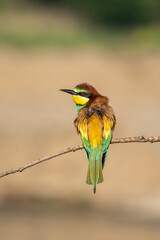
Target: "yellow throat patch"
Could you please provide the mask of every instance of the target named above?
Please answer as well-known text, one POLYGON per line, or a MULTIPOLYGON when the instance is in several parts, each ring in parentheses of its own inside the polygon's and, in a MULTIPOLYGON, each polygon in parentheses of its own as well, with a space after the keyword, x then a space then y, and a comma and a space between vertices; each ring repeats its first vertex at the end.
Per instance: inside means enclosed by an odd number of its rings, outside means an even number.
POLYGON ((79 105, 85 105, 89 100, 90 99, 82 96, 74 95, 73 94, 73 99, 76 104, 79 105))

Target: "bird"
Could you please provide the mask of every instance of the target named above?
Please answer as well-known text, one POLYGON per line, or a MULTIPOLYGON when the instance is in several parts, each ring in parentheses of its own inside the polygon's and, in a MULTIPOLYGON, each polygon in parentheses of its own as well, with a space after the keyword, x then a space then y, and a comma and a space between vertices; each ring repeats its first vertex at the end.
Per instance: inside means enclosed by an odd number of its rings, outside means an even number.
POLYGON ((102 170, 103 170, 105 164, 109 146, 111 142, 113 135, 113 131, 115 127, 116 122, 116 118, 113 111, 112 107, 108 105, 109 100, 106 96, 102 96, 94 87, 86 83, 81 83, 76 86, 73 90, 69 89, 61 89, 59 90, 72 95, 74 101, 76 105, 77 115, 76 119, 74 121, 74 125, 77 130, 77 133, 80 134, 83 146, 85 150, 88 163, 88 170, 87 174, 86 183, 93 185, 93 192, 96 193, 96 186, 98 183, 102 183, 104 179, 102 170))

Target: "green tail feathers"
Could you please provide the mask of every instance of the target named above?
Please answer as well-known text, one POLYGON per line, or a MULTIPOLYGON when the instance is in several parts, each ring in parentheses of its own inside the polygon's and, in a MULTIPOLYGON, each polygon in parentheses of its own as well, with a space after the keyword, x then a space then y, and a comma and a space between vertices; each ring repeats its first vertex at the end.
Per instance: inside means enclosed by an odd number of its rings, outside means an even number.
POLYGON ((92 160, 90 168, 91 181, 93 185, 94 189, 94 194, 96 191, 96 184, 98 183, 99 173, 99 161, 95 159, 93 160, 92 160))
POLYGON ((98 183, 102 183, 103 181, 102 164, 102 154, 99 154, 99 152, 97 148, 96 149, 92 149, 92 150, 89 155, 88 170, 87 177, 87 181, 86 179, 87 184, 92 184, 93 186, 93 190, 95 194, 96 192, 96 184, 98 183))

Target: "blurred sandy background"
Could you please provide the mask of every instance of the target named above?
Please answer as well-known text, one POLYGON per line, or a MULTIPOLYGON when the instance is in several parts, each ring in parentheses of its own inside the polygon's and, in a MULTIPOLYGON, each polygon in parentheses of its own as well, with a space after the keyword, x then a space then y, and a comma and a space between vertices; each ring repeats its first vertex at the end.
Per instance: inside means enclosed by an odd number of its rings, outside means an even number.
MULTIPOLYGON (((114 137, 121 137, 145 135, 158 136, 160 132, 160 66, 159 35, 157 24, 149 28, 137 27, 126 37, 116 32, 112 36, 112 31, 94 30, 93 26, 85 20, 72 13, 58 10, 35 9, 28 7, 20 9, 6 8, 0 15, 0 107, 1 111, 0 130, 0 168, 1 172, 14 168, 74 145, 80 144, 81 141, 74 128, 73 121, 76 116, 75 106, 70 96, 59 91, 60 88, 72 88, 79 83, 86 82, 95 86, 100 93, 109 97, 111 105, 114 109, 117 121, 114 137)), ((86 185, 87 161, 84 151, 79 151, 67 154, 36 166, 25 171, 5 177, 0 180, 0 231, 2 240, 15 239, 47 239, 115 239, 148 239, 160 239, 160 148, 159 143, 149 144, 137 143, 133 144, 111 144, 104 172, 104 183, 97 186, 97 195, 93 194, 91 186, 86 185)))

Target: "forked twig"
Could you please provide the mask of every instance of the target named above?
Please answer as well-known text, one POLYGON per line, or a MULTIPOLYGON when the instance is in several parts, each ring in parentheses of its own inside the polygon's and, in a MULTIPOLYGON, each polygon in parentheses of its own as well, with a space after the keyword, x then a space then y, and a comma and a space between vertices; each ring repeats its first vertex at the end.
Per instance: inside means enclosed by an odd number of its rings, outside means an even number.
MULTIPOLYGON (((24 166, 13 169, 0 173, 0 178, 1 178, 8 175, 13 174, 17 172, 21 172, 25 170, 26 169, 41 163, 43 162, 51 159, 62 155, 70 152, 74 152, 83 149, 83 145, 78 145, 76 146, 72 146, 66 149, 56 153, 39 159, 25 165, 24 166)), ((160 136, 156 137, 151 137, 140 136, 136 137, 132 137, 122 138, 118 138, 112 139, 111 144, 120 143, 130 143, 137 142, 144 143, 149 142, 151 143, 160 142, 160 136)))

